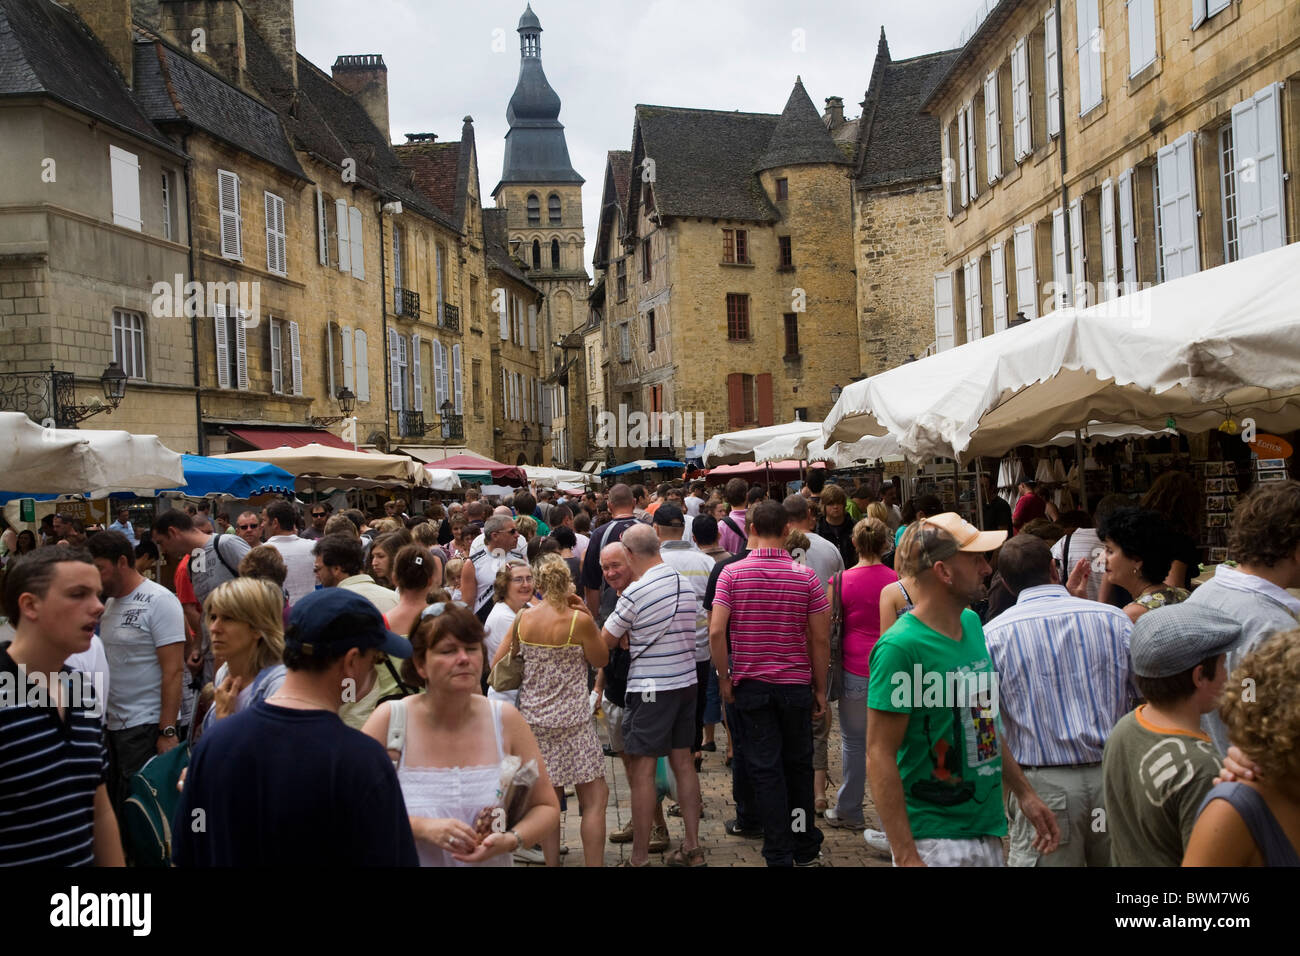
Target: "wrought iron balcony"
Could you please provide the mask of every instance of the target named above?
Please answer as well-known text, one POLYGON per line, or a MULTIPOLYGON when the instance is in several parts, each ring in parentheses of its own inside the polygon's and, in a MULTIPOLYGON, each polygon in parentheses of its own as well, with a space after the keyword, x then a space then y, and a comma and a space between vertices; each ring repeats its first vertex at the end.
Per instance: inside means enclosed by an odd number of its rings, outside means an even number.
POLYGON ((461 319, 459 306, 444 302, 440 326, 451 331, 458 332, 461 330, 461 319))
POLYGON ((85 405, 76 404, 75 373, 58 371, 51 365, 47 371, 0 373, 0 411, 14 411, 23 413, 37 423, 58 428, 74 428, 82 421, 102 412, 112 413, 120 403, 125 392, 127 377, 118 367, 116 362, 111 362, 100 380, 105 399, 93 398, 85 405))
POLYGON ((420 297, 418 293, 408 289, 396 288, 395 293, 395 314, 417 319, 420 314, 420 297))
POLYGON ((405 410, 398 413, 399 434, 403 437, 421 437, 427 432, 423 411, 405 410))
POLYGON ((463 415, 448 414, 441 417, 441 438, 446 441, 449 440, 462 440, 464 437, 463 415))

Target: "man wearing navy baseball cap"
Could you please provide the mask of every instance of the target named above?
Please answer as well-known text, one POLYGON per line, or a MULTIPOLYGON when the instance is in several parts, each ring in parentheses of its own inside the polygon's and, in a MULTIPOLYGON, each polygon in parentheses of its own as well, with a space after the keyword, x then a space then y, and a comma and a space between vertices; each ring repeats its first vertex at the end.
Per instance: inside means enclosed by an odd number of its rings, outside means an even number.
POLYGON ((378 609, 362 595, 338 587, 309 593, 293 607, 285 641, 286 680, 275 694, 214 725, 196 748, 173 823, 173 861, 179 866, 389 866, 418 864, 409 820, 392 762, 379 743, 344 724, 337 714, 342 703, 360 699, 372 688, 376 665, 385 656, 410 657, 410 643, 388 630, 378 609))

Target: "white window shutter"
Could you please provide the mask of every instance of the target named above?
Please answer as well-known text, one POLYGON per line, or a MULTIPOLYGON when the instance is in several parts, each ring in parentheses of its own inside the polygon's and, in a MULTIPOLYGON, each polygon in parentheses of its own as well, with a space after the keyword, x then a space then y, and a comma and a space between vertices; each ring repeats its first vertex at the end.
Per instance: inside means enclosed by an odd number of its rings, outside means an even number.
POLYGON ((292 385, 292 395, 299 396, 303 395, 302 370, 302 357, 300 343, 300 335, 298 323, 291 321, 289 325, 291 353, 292 385))
POLYGON ((336 398, 338 390, 335 371, 335 352, 334 339, 336 324, 332 322, 327 322, 325 329, 327 368, 327 399, 332 400, 336 398))
POLYGON ((1155 39, 1155 0, 1125 0, 1127 9, 1130 62, 1129 75, 1133 76, 1152 63, 1156 58, 1155 39))
POLYGON ((501 303, 502 309, 499 315, 499 338, 504 341, 509 339, 509 322, 510 302, 511 294, 507 291, 503 290, 504 297, 501 303))
POLYGON ((403 410, 402 399, 402 379, 399 361, 399 335, 396 330, 389 328, 388 333, 388 346, 390 385, 390 406, 392 411, 399 411, 403 410))
POLYGON ((951 219, 954 215, 953 185, 951 181, 954 164, 951 153, 951 138, 949 129, 946 125, 942 130, 942 154, 943 160, 942 165, 943 169, 941 177, 945 203, 946 214, 951 219))
POLYGON ((219 202, 221 241, 221 255, 226 258, 242 259, 242 245, 240 207, 240 190, 238 176, 233 172, 218 169, 219 202))
POLYGON ((435 244, 435 257, 436 307, 433 311, 436 315, 438 324, 442 324, 444 320, 444 300, 445 296, 443 286, 443 249, 441 244, 435 244))
POLYGON ((967 102, 966 109, 967 148, 967 165, 969 184, 969 195, 972 203, 980 190, 977 175, 977 161, 978 151, 977 142, 976 123, 972 100, 967 102))
POLYGON ((343 385, 359 397, 359 388, 356 383, 354 372, 353 330, 349 328, 341 328, 341 342, 343 377, 343 385))
POLYGON ((1068 252, 1065 240, 1065 214, 1061 206, 1053 210, 1052 237, 1053 267, 1053 279, 1056 289, 1053 305, 1054 309, 1061 308, 1069 305, 1069 290, 1067 284, 1067 276, 1068 272, 1067 259, 1068 252))
POLYGON ((1102 266, 1102 280, 1098 293, 1098 301, 1105 301, 1115 296, 1117 284, 1119 280, 1118 271, 1115 219, 1115 206, 1114 181, 1109 178, 1103 181, 1100 192, 1100 215, 1102 266))
POLYGON ((1036 263, 1036 228, 1033 223, 1016 228, 1014 235, 1014 244, 1017 311, 1023 313, 1028 320, 1038 318, 1038 297, 1036 263))
POLYGON ((316 186, 316 203, 318 234, 318 256, 320 265, 329 266, 329 252, 328 225, 324 200, 324 196, 319 186, 316 186))
POLYGON ((1100 104, 1102 98, 1101 81, 1101 53, 1102 43, 1098 8, 1099 0, 1076 0, 1080 108, 1080 116, 1100 104))
POLYGON ((338 251, 337 259, 340 272, 351 272, 351 242, 349 234, 349 224, 350 218, 347 203, 343 200, 336 200, 336 223, 338 251))
POLYGON ((401 237, 401 227, 394 225, 393 230, 393 281, 395 293, 394 314, 402 314, 401 291, 403 287, 403 271, 401 237))
POLYGON ((456 415, 462 415, 462 381, 461 344, 454 344, 451 350, 452 359, 454 403, 456 415))
POLYGON ((281 198, 268 192, 264 192, 264 207, 266 222, 267 270, 279 274, 286 273, 286 241, 284 221, 284 204, 281 198))
POLYGON ((235 328, 236 332, 236 352, 238 388, 246 392, 250 387, 247 352, 247 330, 245 324, 246 313, 241 311, 236 314, 235 328))
POLYGON ((365 280, 364 251, 364 228, 361 210, 356 207, 349 207, 349 237, 351 248, 351 260, 352 274, 356 279, 365 280))
POLYGON ((1001 169, 998 88, 998 74, 996 69, 988 74, 984 82, 985 122, 986 136, 985 143, 987 183, 992 184, 1001 177, 1001 169))
POLYGON ((142 231, 139 166, 138 157, 134 154, 110 144, 110 170, 113 217, 114 224, 137 231, 142 231))
POLYGON ((434 370, 433 377, 435 393, 435 404, 440 414, 443 403, 447 398, 444 389, 444 376, 446 357, 444 348, 439 340, 434 339, 432 343, 434 370))
POLYGON ((528 308, 528 329, 529 347, 531 351, 538 351, 537 323, 537 308, 536 304, 530 304, 528 308))
POLYGON ((1018 163, 1032 151, 1032 138, 1030 114, 1030 92, 1028 44, 1028 37, 1022 37, 1015 46, 1012 58, 1012 92, 1014 132, 1013 139, 1015 158, 1018 163))
POLYGON ((1203 23, 1207 16, 1207 0, 1192 0, 1193 14, 1193 20, 1192 25, 1193 29, 1197 28, 1203 23))
POLYGON ((229 350, 227 316, 225 303, 213 303, 214 319, 214 329, 217 370, 218 388, 229 389, 231 386, 229 370, 229 350))
POLYGON ((1232 108, 1232 130, 1236 168, 1237 212, 1240 258, 1275 249, 1285 244, 1283 175, 1281 141, 1281 83, 1274 83, 1232 108))
POLYGON ((1005 250, 1003 243, 993 244, 990 249, 991 305, 994 333, 1004 330, 1008 327, 1005 250))
POLYGON ((506 369, 502 368, 502 405, 503 417, 509 417, 509 396, 508 373, 506 369))
POLYGON ((966 318, 966 342, 974 342, 982 337, 982 315, 980 258, 973 258, 964 264, 964 275, 966 318))
POLYGON ((1120 176, 1118 182, 1119 230, 1119 248, 1120 276, 1123 284, 1122 289, 1123 294, 1131 294, 1137 290, 1136 247, 1133 189, 1133 181, 1134 169, 1128 168, 1120 176))
POLYGON ((1074 284, 1073 288, 1072 303, 1079 308, 1085 308, 1092 304, 1089 300, 1087 288, 1086 263, 1086 249, 1084 233, 1083 202, 1081 197, 1073 200, 1069 207, 1069 214, 1071 265, 1074 284))
POLYGON ((1054 137, 1060 134, 1060 92, 1058 68, 1059 51, 1057 43, 1057 27, 1054 7, 1049 5, 1045 18, 1045 88, 1047 92, 1046 113, 1048 135, 1054 137))
POLYGON ((936 350, 941 353, 955 346, 955 318, 953 284, 953 275, 948 273, 934 275, 934 299, 936 350))
POLYGON ((1194 133, 1189 133, 1158 151, 1157 158, 1157 174, 1159 178, 1162 245, 1161 253, 1166 281, 1199 272, 1198 228, 1193 160, 1194 133))
MULTIPOLYGON (((423 389, 422 360, 421 352, 422 344, 421 336, 417 333, 412 333, 410 343, 410 351, 411 407, 413 411, 423 412, 423 389)), ((438 344, 435 338, 434 344, 435 362, 438 344)))
POLYGON ((280 321, 272 319, 269 323, 270 349, 271 391, 277 395, 283 392, 283 363, 282 340, 282 329, 280 321))
POLYGON ((971 197, 969 191, 970 176, 968 170, 968 161, 969 157, 967 121, 969 114, 968 108, 964 106, 958 111, 957 118, 958 142, 959 157, 960 203, 964 209, 970 203, 971 197))
POLYGON ((353 356, 355 367, 356 393, 358 402, 370 402, 370 391, 368 357, 368 344, 367 335, 364 330, 358 329, 354 334, 353 356))

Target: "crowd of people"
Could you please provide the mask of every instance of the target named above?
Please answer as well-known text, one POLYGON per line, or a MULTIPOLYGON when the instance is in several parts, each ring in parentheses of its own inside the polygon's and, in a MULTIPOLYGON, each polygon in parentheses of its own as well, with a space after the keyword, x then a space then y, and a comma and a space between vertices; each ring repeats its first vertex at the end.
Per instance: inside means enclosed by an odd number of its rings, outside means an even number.
POLYGON ((842 487, 818 473, 794 495, 734 479, 712 490, 701 481, 570 493, 522 489, 494 504, 474 492, 410 516, 402 499, 387 501, 382 515, 279 500, 238 514, 172 507, 138 528, 124 509, 103 529, 55 514, 38 531, 4 532, 4 611, 15 634, 0 650, 0 865, 141 863, 139 779, 149 779, 166 834, 163 861, 180 866, 561 864, 561 813, 576 800, 584 864, 603 866, 607 842, 630 846, 624 865, 707 866, 699 769, 723 738, 734 806, 723 826, 728 837, 759 840, 768 866, 824 866, 823 827, 853 830, 898 866, 1300 865, 1300 601, 1287 589, 1300 588, 1300 481, 1272 482, 1244 495, 1230 521, 1230 562, 1197 587, 1195 491, 1181 473, 1164 474, 1140 502, 1113 495, 1088 512, 1050 508, 1028 481, 1013 509, 985 487, 982 531, 926 494, 900 504, 893 484, 842 487), (630 794, 630 822, 607 833, 612 758, 620 759, 630 794), (828 743, 838 722, 841 780, 832 791, 828 743), (660 777, 672 777, 676 802, 665 811, 660 777), (665 814, 680 818, 683 837, 673 846, 665 814), (164 556, 172 588, 151 579, 164 556))

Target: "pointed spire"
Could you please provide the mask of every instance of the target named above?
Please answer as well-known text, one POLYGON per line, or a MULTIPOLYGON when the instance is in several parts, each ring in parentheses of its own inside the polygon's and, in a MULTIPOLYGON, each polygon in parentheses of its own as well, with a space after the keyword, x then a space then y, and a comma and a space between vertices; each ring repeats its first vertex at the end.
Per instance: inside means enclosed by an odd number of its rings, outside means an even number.
POLYGON ((775 128, 766 150, 756 164, 755 171, 784 166, 802 164, 846 163, 847 159, 835 144, 799 77, 797 77, 793 90, 775 128))
POLYGON ((891 62, 891 57, 884 27, 882 23, 878 46, 877 57, 885 62, 891 62))

